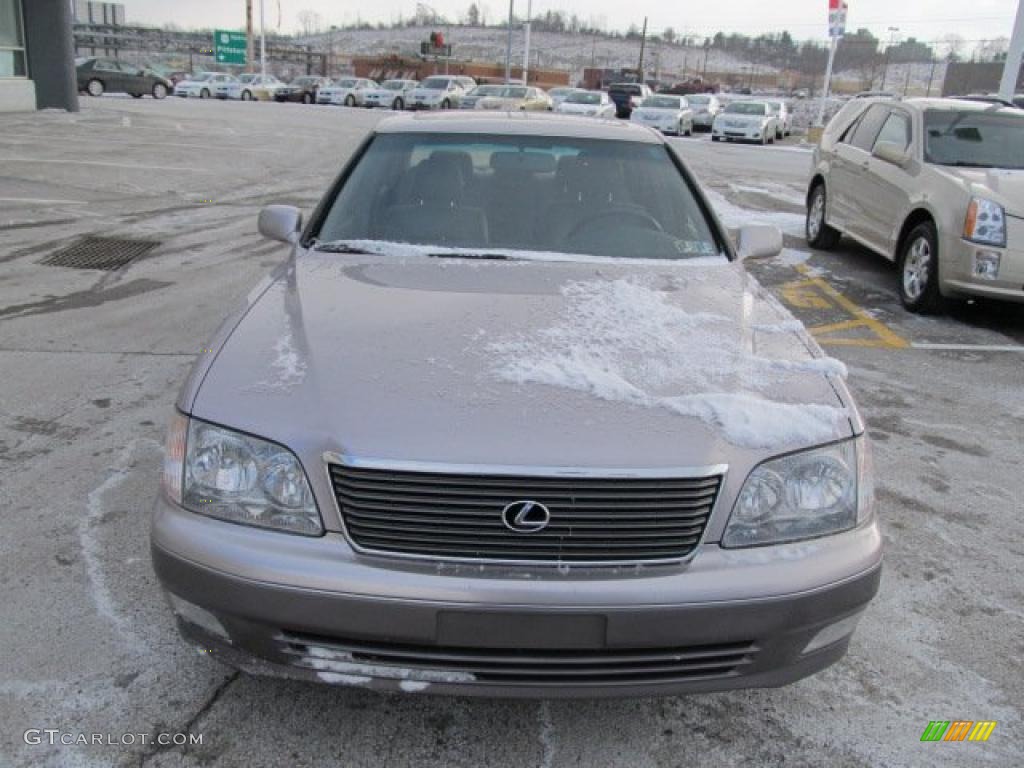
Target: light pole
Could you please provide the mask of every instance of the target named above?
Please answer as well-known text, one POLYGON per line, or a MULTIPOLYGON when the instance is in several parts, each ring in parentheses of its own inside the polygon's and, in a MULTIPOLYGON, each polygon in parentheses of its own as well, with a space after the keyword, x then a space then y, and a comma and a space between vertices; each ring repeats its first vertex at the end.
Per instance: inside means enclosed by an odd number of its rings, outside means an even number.
POLYGON ((1015 92, 1022 62, 1024 55, 1024 1, 1018 0, 1017 12, 1010 43, 1008 49, 1000 84, 999 95, 1004 100, 1011 100, 1015 92))
POLYGON ((265 34, 265 27, 264 0, 260 0, 260 57, 261 75, 265 77, 266 73, 266 57, 265 34))
POLYGON ((524 25, 524 52, 523 79, 524 85, 528 85, 528 73, 530 61, 530 46, 531 30, 532 8, 532 0, 528 0, 528 7, 526 21, 524 25))
POLYGON ((880 90, 884 92, 886 84, 891 53, 891 49, 894 47, 899 29, 898 27, 887 27, 890 34, 890 44, 886 49, 885 66, 883 72, 883 79, 880 90))
POLYGON ((326 69, 329 70, 323 74, 329 77, 335 70, 335 33, 338 29, 337 25, 331 25, 329 31, 330 31, 329 44, 329 52, 327 65, 326 69))
POLYGON ((508 84, 511 80, 511 63, 513 19, 514 9, 514 0, 510 0, 509 9, 508 26, 505 73, 505 83, 508 84))

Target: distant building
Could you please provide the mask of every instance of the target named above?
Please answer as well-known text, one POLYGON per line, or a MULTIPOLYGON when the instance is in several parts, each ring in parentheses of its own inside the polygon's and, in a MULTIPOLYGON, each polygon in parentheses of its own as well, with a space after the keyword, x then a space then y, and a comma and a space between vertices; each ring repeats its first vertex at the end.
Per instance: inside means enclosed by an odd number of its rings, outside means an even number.
POLYGON ((73 0, 73 22, 79 24, 90 24, 116 26, 122 26, 126 25, 125 14, 125 7, 122 3, 100 2, 89 0, 73 0))
POLYGON ((71 34, 72 9, 68 0, 0 0, 0 111, 26 111, 38 108, 56 108, 77 110, 78 106, 71 34))

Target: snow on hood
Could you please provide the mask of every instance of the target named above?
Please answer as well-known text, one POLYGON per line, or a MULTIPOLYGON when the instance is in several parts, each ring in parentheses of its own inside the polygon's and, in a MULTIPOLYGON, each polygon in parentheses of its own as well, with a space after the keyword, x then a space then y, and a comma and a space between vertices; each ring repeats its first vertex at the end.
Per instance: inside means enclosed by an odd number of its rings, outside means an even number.
POLYGON ((406 255, 334 254, 303 250, 250 308, 217 355, 191 405, 192 415, 278 440, 314 463, 325 450, 370 458, 474 464, 549 466, 660 467, 700 466, 737 460, 737 450, 755 461, 772 452, 841 439, 853 433, 842 399, 841 364, 827 359, 789 313, 734 262, 695 260, 654 263, 582 259, 566 262, 525 259, 509 261, 427 258, 413 250, 406 255))
MULTIPOLYGON (((847 417, 846 410, 835 406, 778 402, 767 396, 782 372, 801 371, 846 376, 845 365, 831 357, 799 361, 772 359, 755 355, 748 340, 750 329, 736 323, 734 317, 706 312, 692 312, 676 304, 649 279, 626 278, 567 283, 560 291, 567 301, 555 323, 526 334, 512 334, 487 346, 495 356, 494 369, 497 376, 518 384, 536 383, 582 391, 604 400, 619 401, 650 408, 661 408, 698 419, 721 431, 729 442, 751 448, 767 448, 778 444, 824 442, 847 417)), ((792 321, 758 327, 771 333, 793 331, 792 321)))

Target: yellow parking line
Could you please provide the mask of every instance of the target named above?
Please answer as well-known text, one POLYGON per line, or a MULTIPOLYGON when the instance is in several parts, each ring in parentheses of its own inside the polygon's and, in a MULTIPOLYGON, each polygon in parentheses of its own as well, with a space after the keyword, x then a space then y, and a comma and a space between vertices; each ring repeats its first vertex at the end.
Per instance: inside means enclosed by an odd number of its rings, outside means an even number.
POLYGON ((832 286, 823 278, 814 276, 806 265, 797 265, 796 270, 806 278, 786 284, 781 287, 782 298, 795 307, 813 309, 829 309, 834 304, 853 318, 808 328, 821 345, 854 346, 876 348, 902 349, 910 346, 908 342, 832 286), (828 333, 865 327, 875 338, 827 338, 828 333))

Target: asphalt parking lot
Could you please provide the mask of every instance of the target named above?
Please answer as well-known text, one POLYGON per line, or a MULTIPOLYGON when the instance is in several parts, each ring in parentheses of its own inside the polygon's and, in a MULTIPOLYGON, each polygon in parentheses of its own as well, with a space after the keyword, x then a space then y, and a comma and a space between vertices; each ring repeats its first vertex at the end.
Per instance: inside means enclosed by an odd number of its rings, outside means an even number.
POLYGON ((729 227, 748 220, 775 223, 787 234, 784 254, 749 267, 805 323, 829 353, 842 359, 874 440, 880 512, 887 550, 882 586, 842 663, 788 688, 637 701, 529 702, 402 696, 241 676, 180 641, 149 564, 147 525, 160 471, 163 433, 179 383, 219 322, 287 252, 256 235, 256 214, 264 203, 288 202, 308 212, 380 113, 290 105, 105 98, 84 100, 82 113, 0 114, 0 584, 5 588, 0 641, 0 764, 21 766, 198 765, 495 766, 903 766, 1024 765, 1020 696, 1024 686, 1024 587, 1018 574, 1024 551, 1022 448, 1024 444, 1024 307, 974 303, 943 317, 917 317, 900 308, 891 264, 846 241, 835 253, 811 252, 801 237, 803 197, 811 153, 796 141, 769 148, 713 144, 706 137, 675 139, 729 227), (114 272, 42 265, 50 255, 86 234, 158 241, 145 256, 114 272), (202 733, 203 744, 191 746, 26 744, 29 728, 88 734, 202 733), (929 720, 998 720, 987 743, 921 743, 929 720))

